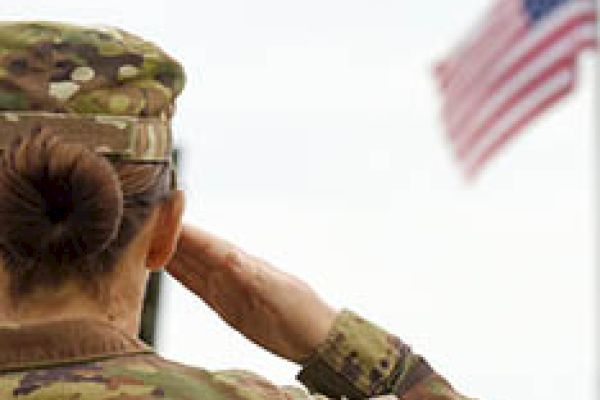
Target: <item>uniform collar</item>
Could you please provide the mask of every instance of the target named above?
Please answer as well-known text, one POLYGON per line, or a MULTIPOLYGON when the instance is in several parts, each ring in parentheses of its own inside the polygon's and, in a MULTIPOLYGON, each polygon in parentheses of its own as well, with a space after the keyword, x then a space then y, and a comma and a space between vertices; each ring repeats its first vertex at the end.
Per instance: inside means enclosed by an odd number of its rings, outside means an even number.
POLYGON ((76 362, 83 362, 104 359, 111 357, 144 353, 153 353, 152 349, 139 340, 129 335, 107 322, 90 319, 75 319, 37 323, 17 324, 0 324, 0 372, 76 362))

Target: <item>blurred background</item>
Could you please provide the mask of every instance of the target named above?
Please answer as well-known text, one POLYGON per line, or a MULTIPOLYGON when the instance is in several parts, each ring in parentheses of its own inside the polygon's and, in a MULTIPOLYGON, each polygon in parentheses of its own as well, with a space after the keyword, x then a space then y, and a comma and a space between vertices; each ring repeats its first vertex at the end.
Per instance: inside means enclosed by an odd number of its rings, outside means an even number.
MULTIPOLYGON (((578 90, 532 126, 488 165, 474 182, 465 181, 457 167, 439 119, 440 99, 432 74, 433 65, 456 44, 492 1, 462 0, 435 3, 403 0, 320 0, 118 1, 86 2, 25 0, 0 4, 4 19, 45 19, 117 25, 157 42, 185 64, 189 83, 179 101, 175 125, 176 142, 180 150, 181 181, 187 195, 186 221, 220 235, 308 282, 334 306, 351 308, 396 334, 424 356, 465 395, 482 399, 545 400, 594 398, 595 233, 594 220, 598 203, 594 187, 594 54, 588 52, 580 60, 578 90)), ((294 384, 298 367, 261 350, 225 325, 210 309, 174 281, 165 276, 159 301, 156 346, 164 357, 211 369, 240 368, 253 370, 280 384, 294 384)))

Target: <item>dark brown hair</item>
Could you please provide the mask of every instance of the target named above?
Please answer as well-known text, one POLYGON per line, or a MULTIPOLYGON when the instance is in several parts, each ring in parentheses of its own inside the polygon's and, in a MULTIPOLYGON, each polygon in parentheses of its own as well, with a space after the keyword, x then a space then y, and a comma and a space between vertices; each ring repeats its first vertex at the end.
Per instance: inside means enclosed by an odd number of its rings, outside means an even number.
POLYGON ((0 255, 9 274, 11 294, 15 297, 23 296, 38 286, 57 286, 69 279, 77 279, 95 291, 100 276, 112 271, 122 250, 127 246, 149 216, 154 206, 170 196, 170 165, 166 163, 155 164, 124 162, 111 162, 80 144, 68 143, 46 131, 38 130, 33 133, 21 136, 3 156, 0 166, 0 255))

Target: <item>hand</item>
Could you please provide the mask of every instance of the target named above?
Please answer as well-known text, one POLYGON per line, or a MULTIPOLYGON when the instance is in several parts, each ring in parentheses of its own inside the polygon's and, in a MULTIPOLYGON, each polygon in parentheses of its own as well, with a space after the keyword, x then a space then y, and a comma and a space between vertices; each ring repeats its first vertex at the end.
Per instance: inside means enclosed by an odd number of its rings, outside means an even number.
POLYGON ((309 356, 326 338, 337 312, 325 303, 308 285, 297 278, 275 268, 265 261, 246 253, 232 244, 200 229, 184 226, 175 255, 166 268, 169 273, 206 302, 222 319, 249 339, 270 351, 291 361, 300 362, 309 356))

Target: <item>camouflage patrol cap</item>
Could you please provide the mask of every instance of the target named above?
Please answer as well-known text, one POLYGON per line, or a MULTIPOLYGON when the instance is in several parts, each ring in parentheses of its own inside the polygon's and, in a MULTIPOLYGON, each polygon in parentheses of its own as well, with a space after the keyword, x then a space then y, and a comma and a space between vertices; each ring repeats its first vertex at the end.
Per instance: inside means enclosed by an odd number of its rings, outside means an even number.
POLYGON ((52 22, 0 22, 0 149, 4 148, 15 136, 28 130, 46 128, 70 140, 86 143, 101 153, 133 160, 171 160, 170 119, 173 115, 175 99, 183 89, 185 76, 180 64, 155 45, 121 29, 82 26, 52 22))

